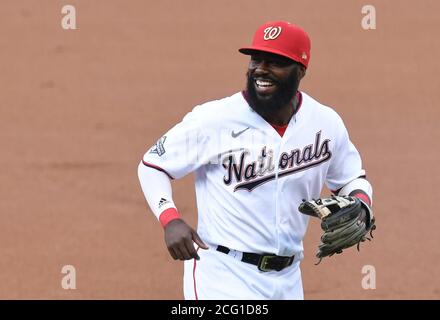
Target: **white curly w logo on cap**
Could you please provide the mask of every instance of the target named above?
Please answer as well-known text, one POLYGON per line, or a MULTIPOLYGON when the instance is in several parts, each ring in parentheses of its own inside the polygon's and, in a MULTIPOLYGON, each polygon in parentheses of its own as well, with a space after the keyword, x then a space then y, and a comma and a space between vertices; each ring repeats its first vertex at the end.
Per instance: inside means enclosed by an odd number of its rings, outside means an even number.
POLYGON ((277 38, 281 33, 282 29, 281 26, 275 27, 271 27, 273 26, 266 28, 264 31, 264 40, 273 40, 277 38))

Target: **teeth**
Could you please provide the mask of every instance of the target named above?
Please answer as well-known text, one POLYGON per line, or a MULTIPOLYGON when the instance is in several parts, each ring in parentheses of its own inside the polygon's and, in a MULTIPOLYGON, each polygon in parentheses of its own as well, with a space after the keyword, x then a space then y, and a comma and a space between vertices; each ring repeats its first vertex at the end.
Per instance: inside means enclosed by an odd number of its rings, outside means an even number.
POLYGON ((255 81, 258 86, 261 87, 269 87, 273 85, 274 84, 270 81, 266 80, 257 80, 255 81))

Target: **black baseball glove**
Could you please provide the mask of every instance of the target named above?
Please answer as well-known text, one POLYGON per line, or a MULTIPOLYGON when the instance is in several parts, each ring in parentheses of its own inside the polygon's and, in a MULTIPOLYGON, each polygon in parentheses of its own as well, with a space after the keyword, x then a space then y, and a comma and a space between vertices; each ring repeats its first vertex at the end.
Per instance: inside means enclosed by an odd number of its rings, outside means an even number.
POLYGON ((336 253, 342 253, 344 249, 357 245, 358 251, 360 243, 366 240, 371 240, 367 236, 369 232, 372 239, 372 231, 376 228, 373 214, 370 207, 355 197, 347 196, 330 196, 332 197, 306 201, 304 199, 298 209, 301 213, 314 216, 321 218, 321 227, 324 232, 321 237, 321 243, 315 256, 320 259, 317 264, 319 264, 324 257, 331 256, 336 253))

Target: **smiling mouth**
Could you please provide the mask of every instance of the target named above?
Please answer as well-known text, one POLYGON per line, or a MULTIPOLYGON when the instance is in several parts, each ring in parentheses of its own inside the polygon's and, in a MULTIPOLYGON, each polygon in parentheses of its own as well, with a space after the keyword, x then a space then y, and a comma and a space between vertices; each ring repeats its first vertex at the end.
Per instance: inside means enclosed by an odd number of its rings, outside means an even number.
POLYGON ((270 88, 276 85, 275 84, 273 81, 266 79, 257 79, 254 81, 257 87, 262 88, 270 88))
POLYGON ((254 79, 254 84, 257 95, 261 97, 269 97, 273 95, 277 89, 277 83, 270 79, 265 79, 257 78, 259 79, 254 79))

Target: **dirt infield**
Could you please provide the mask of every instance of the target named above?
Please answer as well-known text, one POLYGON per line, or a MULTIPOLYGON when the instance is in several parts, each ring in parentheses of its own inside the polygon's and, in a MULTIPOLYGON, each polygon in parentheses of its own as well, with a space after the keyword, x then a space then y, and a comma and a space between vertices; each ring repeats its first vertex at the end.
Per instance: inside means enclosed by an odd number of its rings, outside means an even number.
MULTIPOLYGON (((239 54, 237 48, 250 42, 254 29, 267 20, 285 19, 303 26, 312 39, 311 64, 300 88, 320 101, 334 107, 342 116, 364 160, 364 166, 374 187, 377 228, 374 241, 361 247, 361 253, 349 250, 316 266, 314 256, 320 233, 319 224, 314 220, 305 239, 305 258, 302 268, 306 299, 439 299, 440 221, 435 191, 440 184, 438 106, 440 96, 438 75, 440 71, 438 38, 440 1, 408 1, 367 1, 377 9, 377 29, 365 31, 361 27, 363 1, 289 1, 285 0, 255 1, 246 0, 204 1, 108 1, 3 0, 0 6, 0 139, 1 143, 0 210, 0 299, 181 299, 183 263, 172 261, 165 248, 162 229, 146 205, 137 178, 137 164, 147 148, 196 104, 231 94, 243 89, 248 58, 239 54), (78 30, 63 30, 60 23, 62 6, 67 3, 76 6, 78 30), (61 269, 65 264, 76 267, 76 290, 63 290, 61 269), (376 290, 364 290, 361 285, 363 265, 375 266, 376 290)), ((197 220, 192 176, 174 183, 174 199, 185 218, 194 225, 197 220)))

